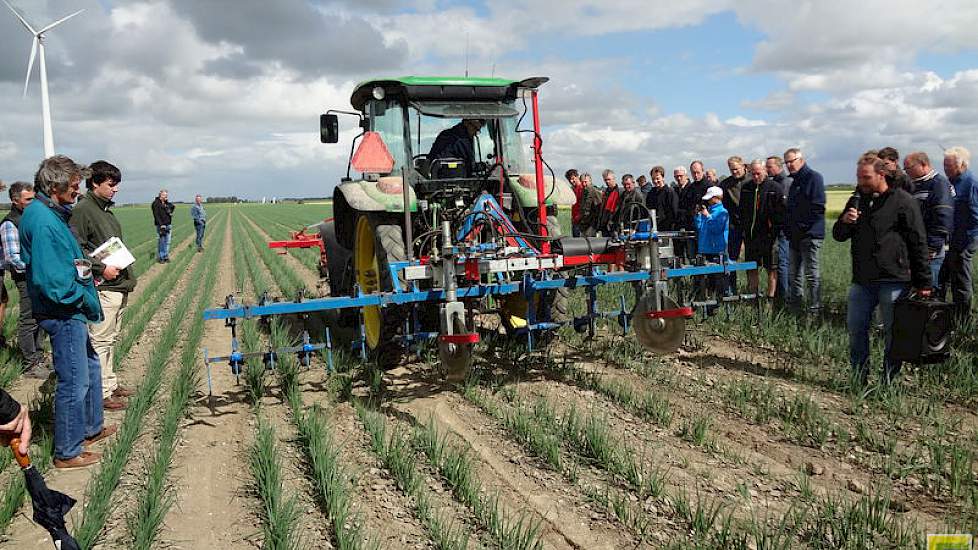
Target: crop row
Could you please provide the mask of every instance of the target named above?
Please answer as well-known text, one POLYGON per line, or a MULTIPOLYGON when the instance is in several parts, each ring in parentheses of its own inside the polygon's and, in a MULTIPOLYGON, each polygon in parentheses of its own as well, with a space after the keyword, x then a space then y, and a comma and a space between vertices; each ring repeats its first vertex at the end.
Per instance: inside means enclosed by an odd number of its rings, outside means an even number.
MULTIPOLYGON (((154 403, 175 346, 181 337, 180 329, 195 299, 206 300, 193 292, 185 292, 177 302, 163 330, 154 342, 146 367, 146 373, 135 394, 129 401, 124 418, 116 435, 105 451, 97 471, 90 479, 86 488, 86 504, 80 520, 76 525, 74 535, 83 549, 91 548, 97 544, 103 532, 107 518, 112 508, 112 498, 147 416, 154 403)), ((200 261, 189 275, 188 288, 192 288, 192 282, 203 280, 208 262, 200 261)))

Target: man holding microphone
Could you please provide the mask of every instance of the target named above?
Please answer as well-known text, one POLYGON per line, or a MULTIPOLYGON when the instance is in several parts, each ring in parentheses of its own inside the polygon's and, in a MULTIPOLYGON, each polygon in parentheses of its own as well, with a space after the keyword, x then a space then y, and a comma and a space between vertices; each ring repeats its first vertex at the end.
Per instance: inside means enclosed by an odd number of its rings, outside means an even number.
POLYGON ((870 351, 869 334, 873 310, 879 306, 884 327, 885 347, 883 366, 883 384, 890 384, 899 374, 901 362, 890 358, 895 301, 911 289, 922 296, 930 296, 931 280, 926 236, 921 214, 912 196, 904 190, 887 186, 885 162, 874 155, 865 155, 857 163, 857 191, 849 200, 843 212, 833 226, 833 239, 842 242, 851 239, 852 281, 848 297, 847 325, 850 343, 850 359, 856 383, 864 387, 868 380, 870 351))

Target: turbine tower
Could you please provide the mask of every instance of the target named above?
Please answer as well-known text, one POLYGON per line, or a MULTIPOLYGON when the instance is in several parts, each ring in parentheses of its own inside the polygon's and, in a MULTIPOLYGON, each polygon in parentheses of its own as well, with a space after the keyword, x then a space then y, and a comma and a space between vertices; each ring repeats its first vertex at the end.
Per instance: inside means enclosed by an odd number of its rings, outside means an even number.
POLYGON ((62 23, 84 11, 84 9, 77 11, 50 24, 37 31, 10 4, 7 0, 1 0, 9 8, 33 37, 31 50, 23 94, 26 98, 27 91, 35 57, 39 54, 39 65, 42 107, 42 115, 44 150, 44 157, 48 158, 54 155, 53 133, 51 119, 44 44, 45 33, 62 23))

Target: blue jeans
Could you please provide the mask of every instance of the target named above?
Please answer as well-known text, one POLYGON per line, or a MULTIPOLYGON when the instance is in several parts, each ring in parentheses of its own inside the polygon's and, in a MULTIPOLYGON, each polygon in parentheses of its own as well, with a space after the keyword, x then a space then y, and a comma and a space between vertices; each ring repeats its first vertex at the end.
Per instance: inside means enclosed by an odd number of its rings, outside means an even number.
POLYGON ((159 230, 158 249, 158 260, 167 260, 169 257, 169 251, 171 235, 171 226, 168 225, 164 226, 160 226, 159 230), (165 227, 165 233, 163 230, 165 227))
POLYGON ((777 277, 777 295, 782 300, 787 300, 790 286, 789 281, 790 266, 789 257, 789 248, 787 236, 782 232, 777 239, 776 244, 778 256, 777 277))
MULTIPOLYGON (((740 257, 740 253, 743 243, 743 234, 739 226, 730 225, 728 233, 728 245, 727 249, 729 261, 738 261, 740 257)), ((731 271, 728 275, 728 282, 726 286, 726 295, 731 295, 738 294, 737 283, 737 271, 731 271)))
POLYGON ((936 294, 939 292, 940 284, 940 273, 946 254, 944 247, 942 247, 929 261, 932 278, 931 285, 936 294))
POLYGON ((69 459, 81 454, 83 440, 99 433, 103 427, 103 417, 101 371, 99 359, 91 343, 86 322, 74 319, 44 319, 39 322, 42 329, 50 335, 54 367, 58 379, 54 397, 55 416, 54 421, 54 458, 69 459))
POLYGON ((807 282, 808 296, 809 300, 808 305, 809 309, 817 311, 821 308, 820 293, 820 270, 819 266, 820 252, 823 240, 806 238, 796 242, 789 242, 790 274, 791 283, 789 298, 789 303, 800 309, 804 304, 803 294, 807 282))
POLYGON ((197 248, 202 248, 203 240, 204 236, 205 222, 201 222, 195 221, 194 223, 196 234, 196 240, 195 240, 197 248))
POLYGON ((894 303, 909 287, 909 283, 883 282, 869 285, 852 284, 848 297, 847 326, 849 337, 850 359, 852 368, 861 383, 865 384, 869 369, 868 361, 870 356, 869 333, 872 323, 873 311, 878 305, 884 328, 885 339, 883 364, 885 380, 889 383, 899 372, 902 362, 889 359, 892 334, 894 303))

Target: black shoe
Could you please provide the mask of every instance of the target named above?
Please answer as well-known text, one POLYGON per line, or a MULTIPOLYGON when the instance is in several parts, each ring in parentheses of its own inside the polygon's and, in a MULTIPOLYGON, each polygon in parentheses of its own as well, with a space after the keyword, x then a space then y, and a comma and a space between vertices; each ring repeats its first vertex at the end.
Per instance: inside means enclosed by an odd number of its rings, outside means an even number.
POLYGON ((40 363, 35 363, 24 370, 23 375, 27 378, 41 380, 45 380, 51 375, 53 371, 48 365, 40 363))

